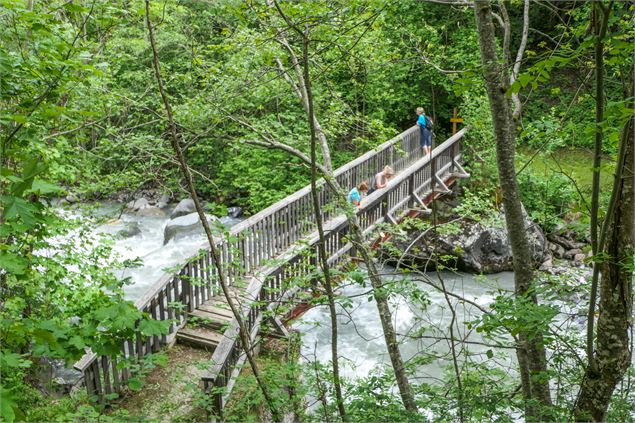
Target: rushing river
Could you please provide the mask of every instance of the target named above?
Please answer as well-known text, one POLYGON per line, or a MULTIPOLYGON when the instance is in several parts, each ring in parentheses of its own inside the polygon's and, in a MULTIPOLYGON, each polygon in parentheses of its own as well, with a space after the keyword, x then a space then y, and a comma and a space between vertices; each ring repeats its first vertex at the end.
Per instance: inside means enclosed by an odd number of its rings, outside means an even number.
MULTIPOLYGON (((443 368, 452 362, 447 330, 453 316, 443 293, 423 282, 415 280, 415 284, 428 295, 429 303, 426 308, 415 307, 402 296, 397 295, 391 302, 394 326, 403 341, 400 348, 405 361, 422 352, 436 356, 429 365, 418 366, 418 376, 431 380, 442 378, 443 368)), ((352 304, 345 309, 338 303, 338 346, 343 375, 351 378, 369 375, 374 370, 390 364, 375 301, 370 298, 369 288, 350 283, 342 286, 340 295, 349 298, 352 304)), ((462 273, 441 272, 441 276, 448 290, 480 306, 486 306, 494 301, 494 292, 513 290, 513 272, 504 272, 484 278, 462 273)), ((304 360, 328 363, 331 359, 331 331, 328 307, 324 305, 310 309, 293 326, 303 335, 301 352, 304 360)), ((484 345, 482 337, 475 331, 469 331, 463 323, 474 319, 480 312, 475 304, 461 303, 454 297, 449 298, 457 314, 457 327, 455 337, 467 340, 472 359, 486 359, 486 353, 491 347, 484 345)), ((498 364, 507 367, 513 366, 513 357, 497 356, 498 364)), ((431 273, 427 275, 437 286, 439 282, 437 274, 431 273)), ((394 273, 395 269, 385 268, 383 273, 394 273)))
MULTIPOLYGON (((166 269, 181 263, 206 245, 206 239, 202 232, 189 232, 163 245, 164 228, 169 220, 170 210, 166 210, 165 216, 156 217, 127 213, 119 214, 122 205, 112 203, 93 208, 91 215, 107 222, 97 226, 94 232, 115 235, 113 249, 123 259, 141 259, 141 267, 125 269, 118 276, 129 278, 131 283, 125 287, 126 296, 133 301, 139 297, 162 276, 166 269), (123 228, 138 224, 139 232, 129 237, 116 236, 123 228)), ((403 296, 397 295, 391 298, 394 325, 402 342, 400 348, 406 361, 423 352, 432 358, 429 364, 417 366, 417 376, 429 381, 442 379, 444 370, 451 362, 448 329, 452 316, 444 294, 421 280, 409 279, 409 283, 413 283, 425 293, 429 303, 414 305, 403 296)), ((345 309, 338 303, 339 351, 343 375, 351 378, 368 375, 374 370, 390 364, 375 303, 368 288, 355 283, 343 283, 338 288, 339 295, 350 302, 345 309)), ((487 360, 487 350, 494 349, 496 363, 502 368, 515 369, 513 351, 491 348, 475 330, 468 330, 464 323, 479 316, 478 306, 487 306, 493 302, 497 291, 513 291, 513 273, 507 272, 481 277, 461 273, 443 272, 439 275, 432 273, 425 275, 438 286, 440 275, 449 291, 469 301, 464 303, 451 296, 450 301, 457 312, 456 337, 462 339, 469 350, 471 360, 487 360)), ((330 319, 327 306, 317 306, 308 311, 293 324, 301 332, 303 343, 301 352, 305 361, 329 362, 331 357, 330 340, 330 319)), ((220 220, 229 228, 241 220, 224 217, 220 220)), ((396 274, 395 269, 385 267, 383 273, 387 275, 396 274)))
MULTIPOLYGON (((146 290, 160 278, 166 269, 179 264, 205 246, 206 240, 203 234, 195 232, 183 235, 163 245, 164 228, 169 220, 170 210, 166 210, 165 216, 140 216, 135 213, 118 214, 122 205, 114 203, 104 203, 90 213, 107 221, 96 228, 94 232, 114 235, 129 225, 138 225, 140 232, 124 239, 115 235, 113 249, 123 259, 141 259, 142 263, 140 267, 126 269, 120 272, 119 277, 130 277, 131 283, 124 288, 128 298, 134 300, 143 295, 146 290)), ((372 370, 389 363, 375 302, 371 299, 367 288, 350 282, 339 287, 340 295, 350 298, 352 306, 344 310, 338 305, 339 346, 343 367, 343 374, 347 376, 366 375, 372 370)), ((438 339, 446 336, 451 316, 444 294, 422 282, 414 281, 426 293, 430 302, 424 309, 410 304, 403 296, 396 296, 392 301, 394 324, 399 334, 403 335, 404 342, 401 347, 404 359, 410 359, 421 350, 438 355, 432 364, 421 368, 422 376, 441 378, 442 367, 450 361, 448 341, 438 339), (426 326, 424 337, 408 336, 418 331, 426 326)), ((513 273, 507 272, 480 278, 467 274, 443 272, 441 276, 449 290, 484 307, 493 301, 492 291, 513 289, 513 273)), ((317 360, 327 363, 330 359, 330 320, 326 306, 312 308, 293 325, 302 332, 303 342, 302 353, 306 360, 317 360)), ((459 323, 473 319, 478 313, 478 308, 466 303, 458 305, 457 298, 450 298, 456 309, 459 323)), ((455 335, 470 341, 481 342, 481 336, 475 332, 462 332, 455 335)), ((474 354, 485 353, 489 348, 478 343, 470 345, 470 352, 474 354)), ((228 228, 241 220, 227 217, 220 219, 228 228)), ((429 273, 429 277, 438 284, 437 274, 429 273)), ((384 273, 394 273, 394 269, 386 268, 384 273)))
MULTIPOLYGON (((128 299, 135 300, 143 295, 150 286, 160 279, 165 270, 183 262, 187 258, 193 256, 200 249, 206 246, 206 236, 201 232, 190 232, 171 240, 163 246, 164 229, 169 219, 170 209, 165 210, 165 216, 141 216, 135 213, 124 213, 119 216, 119 212, 122 206, 115 203, 103 203, 90 213, 108 221, 98 226, 94 232, 115 235, 113 250, 123 259, 133 259, 138 258, 142 260, 142 266, 126 269, 119 272, 118 276, 122 278, 130 277, 131 283, 123 288, 128 299), (138 225, 140 230, 138 234, 128 237, 122 238, 116 235, 129 225, 138 225)), ((236 224, 242 220, 224 216, 220 221, 228 228, 236 224)))
MULTIPOLYGON (((125 286, 126 296, 132 300, 137 299, 162 276, 165 270, 180 263, 206 245, 206 239, 202 232, 185 234, 163 245, 164 228, 169 220, 170 210, 166 210, 165 216, 140 216, 135 213, 120 213, 121 204, 105 203, 91 211, 91 215, 107 222, 97 226, 95 233, 115 234, 114 250, 123 259, 141 259, 142 266, 120 271, 119 277, 130 277, 131 283, 125 286), (123 238, 116 236, 119 231, 131 225, 138 225, 140 231, 135 235, 123 238)), ((344 310, 338 304, 339 347, 345 376, 367 375, 373 369, 390 364, 375 303, 371 298, 367 288, 350 282, 339 287, 339 294, 350 299, 352 306, 344 310)), ((415 281, 426 293, 430 302, 425 308, 409 304, 403 296, 396 296, 392 301, 394 324, 399 334, 403 335, 402 353, 406 361, 422 350, 438 356, 430 365, 420 367, 422 377, 441 378, 444 366, 451 361, 447 339, 438 340, 446 336, 451 316, 444 294, 424 283, 415 281), (423 337, 411 336, 422 328, 427 327, 423 337)), ((493 301, 492 291, 513 289, 513 273, 506 272, 481 278, 466 274, 443 272, 441 276, 449 290, 484 307, 493 301)), ((330 321, 327 306, 313 307, 295 323, 294 327, 301 331, 303 340, 302 354, 305 360, 317 360, 325 363, 330 360, 330 321)), ((489 347, 479 344, 482 340, 478 333, 462 331, 455 335, 477 344, 470 344, 470 353, 484 356, 489 347)), ((479 312, 473 304, 459 304, 455 297, 450 300, 456 307, 458 323, 473 319, 479 312)), ((220 220, 229 228, 241 220, 225 217, 220 220)), ((428 275, 438 284, 437 274, 432 273, 428 275)), ((387 274, 394 273, 394 269, 384 268, 387 274)))

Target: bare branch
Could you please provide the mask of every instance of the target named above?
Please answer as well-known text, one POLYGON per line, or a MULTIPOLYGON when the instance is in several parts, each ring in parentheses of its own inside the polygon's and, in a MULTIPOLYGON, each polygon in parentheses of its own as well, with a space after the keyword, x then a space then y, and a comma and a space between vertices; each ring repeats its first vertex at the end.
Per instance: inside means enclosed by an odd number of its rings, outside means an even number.
MULTIPOLYGON (((521 63, 527 43, 529 27, 529 0, 525 0, 524 4, 523 19, 523 28, 521 42, 517 52, 516 59, 514 63, 512 73, 510 79, 510 85, 513 84, 519 75, 521 63)), ((522 112, 522 105, 518 93, 512 93, 512 100, 514 104, 514 108, 512 116, 515 120, 519 119, 522 112)))
MULTIPOLYGON (((511 26, 508 13, 505 5, 504 0, 499 0, 498 5, 501 12, 503 22, 502 27, 504 33, 503 44, 503 51, 505 62, 505 69, 509 69, 511 61, 510 45, 511 37, 511 26)), ((496 15, 495 12, 491 14, 496 15)))

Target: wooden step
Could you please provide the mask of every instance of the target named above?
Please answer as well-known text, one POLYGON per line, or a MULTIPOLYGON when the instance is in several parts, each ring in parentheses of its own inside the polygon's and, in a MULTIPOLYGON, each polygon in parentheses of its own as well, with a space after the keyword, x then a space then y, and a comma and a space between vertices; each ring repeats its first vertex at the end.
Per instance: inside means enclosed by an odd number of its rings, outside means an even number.
MULTIPOLYGON (((223 293, 218 294, 198 307, 199 309, 203 307, 225 309, 231 316, 231 310, 223 293)), ((248 299, 244 292, 245 291, 232 290, 230 296, 234 304, 238 305, 252 302, 248 299)))
POLYGON ((211 329, 203 327, 198 327, 186 326, 178 331, 176 335, 177 341, 194 347, 206 349, 207 351, 213 352, 223 338, 223 334, 211 329))
POLYGON ((207 327, 220 332, 224 332, 225 328, 231 323, 233 316, 230 310, 203 304, 197 309, 187 314, 190 316, 199 319, 196 323, 199 325, 207 327))

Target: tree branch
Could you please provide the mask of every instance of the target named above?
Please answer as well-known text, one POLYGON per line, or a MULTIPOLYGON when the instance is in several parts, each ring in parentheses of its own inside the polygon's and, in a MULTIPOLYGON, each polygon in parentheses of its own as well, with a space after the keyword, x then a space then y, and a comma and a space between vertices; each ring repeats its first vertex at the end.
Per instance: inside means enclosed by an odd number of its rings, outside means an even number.
MULTIPOLYGON (((519 74, 521 64, 528 40, 529 24, 529 0, 525 0, 524 4, 523 19, 523 28, 521 42, 517 52, 516 59, 514 63, 510 81, 510 86, 516 80, 519 74)), ((512 93, 512 100, 514 104, 514 108, 512 116, 515 121, 520 118, 522 111, 522 104, 520 100, 519 93, 512 93)))

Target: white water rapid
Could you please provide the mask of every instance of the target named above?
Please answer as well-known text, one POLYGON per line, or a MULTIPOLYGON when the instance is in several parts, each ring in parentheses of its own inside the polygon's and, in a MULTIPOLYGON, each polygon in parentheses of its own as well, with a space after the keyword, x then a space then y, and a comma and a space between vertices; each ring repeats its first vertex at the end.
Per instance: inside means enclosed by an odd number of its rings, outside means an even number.
MULTIPOLYGON (((126 269, 118 273, 119 277, 124 278, 129 277, 132 283, 124 287, 127 298, 133 301, 142 296, 163 274, 165 270, 183 262, 187 258, 193 256, 200 249, 206 246, 206 238, 202 231, 188 233, 171 240, 163 246, 164 229, 169 219, 170 209, 166 210, 166 215, 158 217, 152 216, 140 216, 134 213, 124 213, 119 217, 120 204, 112 203, 104 203, 90 213, 94 216, 99 216, 112 218, 108 222, 97 227, 95 232, 115 235, 127 226, 138 225, 140 233, 126 238, 115 237, 113 250, 120 255, 122 259, 134 259, 138 257, 142 260, 142 266, 126 269)), ((236 224, 242 220, 224 216, 220 221, 228 228, 236 224)))
MULTIPOLYGON (((420 281, 413 280, 427 295, 431 303, 423 310, 408 303, 401 295, 391 301, 394 326, 403 341, 400 347, 404 360, 409 360, 421 351, 436 356, 429 365, 418 366, 418 376, 431 380, 442 378, 443 368, 452 362, 447 334, 452 315, 443 293, 420 281)), ((338 344, 343 376, 350 378, 370 375, 374 370, 390 364, 375 301, 370 297, 369 288, 349 283, 341 287, 340 294, 349 298, 353 305, 344 309, 338 303, 338 344)), ((327 305, 315 307, 306 312, 293 326, 303 335, 301 352, 304 360, 328 363, 331 359, 331 337, 330 318, 327 305)), ((494 301, 493 293, 499 290, 508 291, 513 290, 513 272, 505 272, 485 277, 476 277, 472 275, 441 272, 447 290, 484 307, 494 301)), ((480 334, 467 329, 463 323, 474 319, 480 312, 475 305, 460 303, 457 298, 449 297, 456 311, 459 330, 454 336, 474 343, 468 344, 472 359, 487 359, 486 353, 491 347, 481 344, 483 340, 480 334)), ((501 360, 500 365, 506 367, 513 366, 513 357, 507 357, 497 354, 496 360, 501 360)), ((439 281, 436 274, 430 272, 429 276, 437 286, 439 281)), ((386 268, 384 273, 394 273, 394 269, 386 268)))

